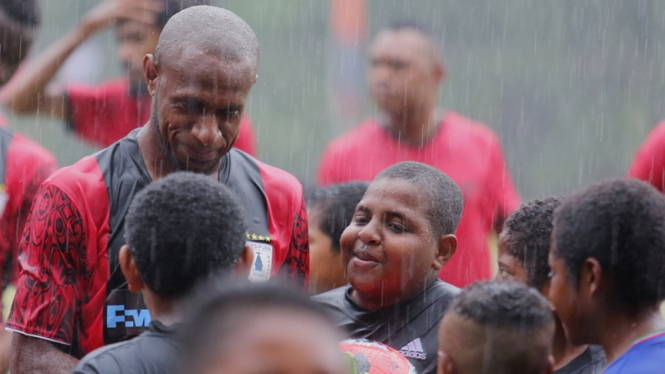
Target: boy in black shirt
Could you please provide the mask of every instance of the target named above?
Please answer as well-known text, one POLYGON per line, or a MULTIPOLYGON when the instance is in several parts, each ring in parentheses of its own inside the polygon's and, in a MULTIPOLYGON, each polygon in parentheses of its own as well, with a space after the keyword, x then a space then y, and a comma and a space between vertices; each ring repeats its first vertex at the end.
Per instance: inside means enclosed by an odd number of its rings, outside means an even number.
POLYGON ((120 319, 129 327, 140 319, 151 320, 148 330, 132 340, 103 347, 85 356, 74 370, 74 374, 91 373, 118 374, 122 373, 145 374, 170 373, 175 371, 171 361, 177 351, 175 344, 175 330, 179 324, 183 312, 185 296, 200 282, 211 277, 228 277, 234 272, 241 276, 248 276, 253 257, 252 250, 245 246, 246 226, 242 209, 233 193, 222 184, 200 174, 179 172, 172 174, 149 185, 137 195, 131 204, 125 222, 125 238, 127 243, 119 252, 119 262, 131 292, 141 292, 151 315, 143 315, 141 305, 134 310, 119 311, 105 317, 120 319), (124 316, 133 316, 131 321, 124 316))
POLYGON ((438 354, 438 374, 482 374, 486 373, 499 374, 552 374, 552 362, 550 357, 554 327, 554 321, 547 299, 535 290, 515 282, 492 282, 484 281, 470 285, 454 298, 441 323, 439 335, 440 343, 438 354))
MULTIPOLYGON (((498 265, 499 271, 495 279, 502 280, 516 280, 534 288, 546 295, 549 287, 549 271, 548 258, 554 211, 562 203, 560 198, 550 197, 542 200, 535 200, 523 205, 508 218, 504 224, 498 243, 498 265)), ((554 374, 600 374, 605 366, 605 356, 601 347, 584 345, 575 346, 567 339, 561 322, 555 313, 555 331, 553 344, 554 374)))
POLYGON ((460 189, 447 175, 432 167, 416 162, 401 162, 385 170, 375 178, 357 207, 352 222, 343 233, 340 241, 344 263, 350 285, 313 297, 330 311, 339 325, 345 328, 352 338, 363 338, 381 342, 401 351, 421 374, 436 373, 437 329, 451 298, 460 290, 437 279, 438 274, 457 249, 457 239, 454 234, 462 213, 463 199, 460 189))

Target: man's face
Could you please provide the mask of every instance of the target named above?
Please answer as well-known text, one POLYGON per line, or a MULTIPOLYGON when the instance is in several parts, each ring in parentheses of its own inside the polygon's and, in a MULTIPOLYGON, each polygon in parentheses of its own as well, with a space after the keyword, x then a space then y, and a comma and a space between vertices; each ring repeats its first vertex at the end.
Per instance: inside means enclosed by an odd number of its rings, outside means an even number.
POLYGON ((432 231, 427 212, 429 204, 426 197, 419 193, 410 182, 399 179, 380 179, 372 182, 356 209, 353 220, 343 233, 340 240, 343 258, 348 278, 354 289, 362 298, 395 303, 413 296, 424 289, 433 269, 433 264, 438 254, 438 241, 432 231))
POLYGON ((155 52, 161 29, 155 25, 145 24, 131 20, 127 20, 118 24, 116 31, 119 45, 118 58, 131 84, 135 86, 144 84, 143 73, 143 59, 146 54, 151 54, 155 52))
POLYGON ((244 327, 227 337, 232 343, 221 342, 215 359, 200 372, 204 374, 341 374, 347 373, 344 359, 336 342, 341 338, 332 327, 322 320, 303 313, 289 310, 273 310, 268 313, 253 313, 254 317, 242 324, 244 327))
POLYGON ((415 30, 404 29, 396 31, 383 31, 377 36, 370 50, 370 65, 368 78, 369 82, 370 94, 380 108, 389 113, 400 113, 418 108, 425 102, 432 101, 436 95, 442 76, 436 74, 438 63, 434 58, 430 42, 421 34, 415 30))
POLYGON ((322 209, 315 208, 308 211, 308 219, 310 259, 310 279, 309 286, 311 294, 318 294, 347 284, 341 253, 333 251, 332 240, 328 235, 319 229, 320 221, 323 216, 322 209))
POLYGON ((221 159, 233 146, 238 136, 242 114, 251 88, 256 80, 256 72, 255 63, 249 60, 233 61, 225 61, 220 57, 208 54, 195 47, 185 47, 178 55, 177 60, 159 62, 156 93, 153 99, 153 111, 152 120, 161 139, 164 153, 177 169, 210 174, 219 167, 221 159))
POLYGON ((507 239, 509 234, 505 229, 499 237, 498 246, 498 271, 495 277, 496 280, 509 281, 517 281, 526 284, 527 282, 527 272, 520 260, 516 257, 512 255, 508 248, 507 239))

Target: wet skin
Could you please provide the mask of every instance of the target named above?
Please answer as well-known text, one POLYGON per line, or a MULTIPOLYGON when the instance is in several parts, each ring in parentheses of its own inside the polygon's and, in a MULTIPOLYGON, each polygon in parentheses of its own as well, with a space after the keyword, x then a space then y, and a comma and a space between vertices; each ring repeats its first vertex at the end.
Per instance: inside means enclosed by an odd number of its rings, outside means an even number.
POLYGON ((310 294, 317 294, 348 284, 346 277, 342 260, 341 251, 334 251, 331 238, 325 233, 319 229, 320 221, 322 214, 321 209, 308 209, 308 217, 310 261, 310 279, 309 286, 310 294))
POLYGON ((499 236, 498 247, 498 271, 495 276, 495 280, 518 281, 526 285, 528 276, 526 270, 521 262, 509 252, 506 242, 506 236, 508 235, 505 231, 499 236))

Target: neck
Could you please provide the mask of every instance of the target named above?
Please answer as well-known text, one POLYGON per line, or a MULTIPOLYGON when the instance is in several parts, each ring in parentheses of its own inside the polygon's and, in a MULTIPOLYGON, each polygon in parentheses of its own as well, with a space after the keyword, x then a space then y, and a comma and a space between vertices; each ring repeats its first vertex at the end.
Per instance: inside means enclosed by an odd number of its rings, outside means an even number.
POLYGON ((150 312, 151 319, 159 322, 166 326, 172 325, 182 321, 182 304, 180 299, 163 299, 157 296, 150 291, 144 288, 142 292, 144 300, 150 312))
POLYGON ((587 345, 575 346, 566 338, 564 329, 558 317, 554 316, 556 322, 552 353, 554 360, 554 371, 558 370, 564 367, 580 355, 585 352, 588 346, 587 345))
POLYGON ((659 310, 656 308, 646 313, 624 313, 606 317, 603 326, 612 326, 612 329, 606 329, 601 332, 600 342, 606 354, 608 364, 614 361, 627 351, 632 346, 633 341, 657 330, 665 328, 665 324, 659 310))
POLYGON ((402 142, 418 146, 422 146, 435 134, 439 124, 436 108, 433 106, 424 106, 412 111, 410 110, 405 110, 392 114, 388 114, 387 123, 387 129, 391 134, 402 142))
POLYGON ((427 280, 422 284, 424 285, 408 293, 401 293, 400 295, 393 297, 386 297, 382 291, 378 297, 370 295, 364 295, 362 294, 352 286, 350 296, 354 303, 364 309, 372 311, 385 307, 397 304, 414 297, 423 291, 433 283, 436 279, 427 280))
POLYGON ((151 117, 147 124, 142 127, 137 136, 137 140, 142 157, 152 181, 155 181, 166 176, 171 173, 177 171, 174 165, 168 160, 164 154, 159 137, 154 128, 152 123, 153 119, 151 117))

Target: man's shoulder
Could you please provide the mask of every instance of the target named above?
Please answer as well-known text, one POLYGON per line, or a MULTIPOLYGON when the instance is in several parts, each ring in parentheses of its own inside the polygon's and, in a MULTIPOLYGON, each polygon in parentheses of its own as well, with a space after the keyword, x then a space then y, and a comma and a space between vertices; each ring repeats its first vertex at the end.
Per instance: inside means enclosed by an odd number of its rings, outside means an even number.
POLYGON ((45 148, 36 142, 20 133, 16 132, 13 136, 8 152, 12 152, 7 157, 16 157, 20 159, 21 163, 25 164, 29 163, 31 166, 35 164, 58 165, 53 155, 45 148))
MULTIPOLYGON (((243 151, 234 148, 231 151, 234 158, 242 164, 251 167, 256 167, 260 173, 261 181, 269 199, 286 198, 288 201, 300 203, 302 199, 302 186, 298 179, 289 173, 281 169, 264 163, 243 151)), ((239 175, 247 176, 246 172, 239 175)))
POLYGON ((487 125, 477 121, 473 120, 453 111, 447 110, 443 119, 443 126, 447 127, 443 133, 447 137, 446 142, 467 144, 472 143, 478 143, 478 145, 485 146, 489 143, 498 143, 499 139, 496 133, 487 125))
POLYGON ((345 304, 345 296, 349 285, 340 287, 311 297, 311 300, 317 303, 334 319, 337 324, 342 324, 351 320, 345 304))

